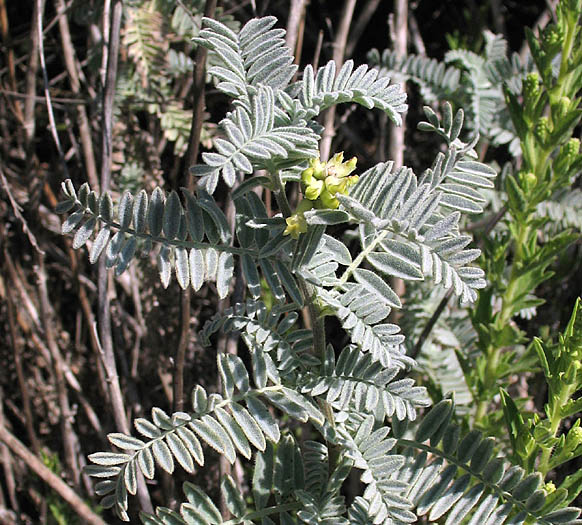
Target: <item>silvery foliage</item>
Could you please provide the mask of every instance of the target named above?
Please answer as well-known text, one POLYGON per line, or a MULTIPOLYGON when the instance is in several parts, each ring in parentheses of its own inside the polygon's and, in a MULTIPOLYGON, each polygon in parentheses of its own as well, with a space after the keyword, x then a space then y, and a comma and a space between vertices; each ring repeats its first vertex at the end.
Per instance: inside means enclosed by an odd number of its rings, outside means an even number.
POLYGON ((204 466, 208 446, 232 463, 239 457, 255 460, 250 492, 244 494, 230 476, 223 476, 220 491, 233 518, 225 522, 213 500, 199 486, 184 483, 185 502, 176 510, 158 507, 153 515, 140 515, 145 524, 410 524, 426 513, 431 521, 446 514, 452 524, 473 512, 471 523, 572 523, 578 511, 544 509, 545 495, 538 482, 494 455, 494 442, 472 431, 465 437, 451 419, 453 401, 443 400, 416 423, 419 409, 429 406, 426 391, 405 374, 416 363, 405 355, 400 327, 386 321, 392 309, 402 305, 386 279, 394 276, 409 280, 431 279, 467 302, 475 301, 477 290, 485 285, 483 270, 469 265, 480 253, 467 247, 472 239, 458 230, 462 213, 481 213, 481 188, 491 188, 495 171, 476 160, 473 144, 460 141, 464 113, 445 105, 442 120, 428 107, 421 128, 441 135, 447 148, 419 178, 407 167, 395 170, 389 161, 364 172, 350 194, 341 196, 338 210, 314 210, 304 213, 310 229, 297 240, 283 234, 286 223, 280 215, 270 218, 254 187, 270 188, 281 199, 284 180, 297 180, 297 174, 316 153, 320 130, 314 119, 325 107, 345 101, 383 110, 397 124, 406 108, 404 94, 373 70, 347 62, 338 70, 332 61, 315 72, 308 66, 300 82, 290 83, 297 70, 272 17, 250 20, 238 34, 216 21, 206 19, 197 42, 209 48, 215 65, 209 70, 219 89, 233 98, 234 108, 221 123, 224 137, 216 141, 217 153, 203 154, 205 164, 192 168, 202 181, 196 193, 155 191, 124 194, 116 206, 107 192, 100 196, 84 185, 77 191, 69 180, 62 185, 66 199, 58 209, 72 212, 63 225, 63 233, 74 232, 73 244, 76 249, 90 241, 90 262, 103 256, 118 276, 136 255, 155 249, 162 283, 167 287, 173 272, 181 288, 199 289, 206 281, 215 281, 219 297, 227 296, 235 264, 240 263, 248 298, 210 320, 200 334, 207 345, 215 332, 239 331, 249 353, 246 361, 233 354, 216 355, 222 391, 211 394, 199 385, 192 391, 190 411, 170 414, 154 406, 150 419, 138 418, 134 422, 139 438, 114 432, 107 437, 120 452, 92 453, 87 473, 100 480, 95 487, 103 505, 128 521, 128 496, 136 493, 139 475, 152 480, 157 467, 171 474, 178 465, 189 473, 204 466), (299 310, 305 305, 338 318, 352 342, 338 352, 330 345, 314 356, 314 332, 298 327, 299 310), (250 175, 260 168, 265 174, 249 177, 230 193, 237 211, 234 236, 224 213, 211 196, 220 177, 232 187, 239 172, 250 175), (278 412, 313 428, 320 441, 297 442, 287 424, 272 415, 278 412), (366 491, 347 506, 340 489, 352 469, 358 470, 366 491), (359 248, 351 252, 343 242, 326 233, 327 226, 340 224, 356 229, 359 248), (269 309, 261 300, 261 274, 268 284, 275 304, 269 309))
POLYGON ((369 52, 368 60, 371 65, 378 68, 380 76, 388 76, 394 79, 411 81, 419 86, 421 95, 425 103, 432 104, 446 100, 454 101, 456 105, 466 109, 467 126, 495 145, 508 144, 509 151, 515 157, 521 154, 518 138, 506 108, 504 88, 515 94, 521 93, 521 79, 533 66, 531 58, 527 59, 524 65, 517 52, 508 57, 508 45, 505 39, 488 31, 483 32, 485 44, 481 55, 465 49, 456 49, 446 52, 443 61, 420 55, 401 56, 389 49, 380 52, 375 49, 369 52))

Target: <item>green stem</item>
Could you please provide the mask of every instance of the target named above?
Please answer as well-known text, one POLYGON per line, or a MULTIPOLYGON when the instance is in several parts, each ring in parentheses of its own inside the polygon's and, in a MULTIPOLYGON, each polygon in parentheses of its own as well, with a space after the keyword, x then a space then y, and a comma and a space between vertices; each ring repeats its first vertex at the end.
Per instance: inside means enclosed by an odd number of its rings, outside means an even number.
MULTIPOLYGON (((305 299, 305 303, 309 317, 313 334, 313 354, 320 357, 322 364, 325 360, 326 352, 325 319, 316 303, 316 299, 317 295, 315 287, 297 275, 298 282, 305 299)), ((289 217, 292 213, 279 173, 272 174, 272 178, 276 189, 275 196, 280 209, 285 217, 289 217)), ((330 423, 334 426, 334 420, 333 411, 328 403, 323 403, 322 407, 330 423)))
POLYGON ((310 320, 313 333, 313 343, 314 355, 323 360, 325 359, 326 351, 325 320, 315 302, 316 294, 315 287, 301 278, 298 278, 299 285, 304 296, 310 320))
POLYGON ((336 290, 340 288, 349 278, 355 269, 357 269, 367 256, 372 252, 373 252, 377 245, 387 237, 387 235, 391 233, 389 230, 385 230, 373 239, 374 240, 363 250, 360 253, 346 269, 340 278, 339 283, 333 288, 336 290))
POLYGON ((286 195, 285 189, 281 179, 280 173, 278 172, 270 174, 276 190, 274 193, 279 207, 284 217, 288 217, 292 215, 292 211, 286 195))
MULTIPOLYGON (((501 349, 490 346, 487 350, 485 358, 486 359, 485 374, 483 381, 483 391, 479 393, 482 395, 487 396, 488 394, 495 385, 498 379, 497 369, 501 355, 501 349)), ((491 400, 482 398, 478 401, 478 404, 475 416, 475 425, 482 425, 485 417, 491 400)))
POLYGON ((559 97, 564 96, 564 89, 568 87, 568 83, 565 77, 569 74, 568 69, 568 62, 572 53, 576 31, 575 28, 576 22, 573 23, 575 24, 567 23, 566 33, 562 49, 562 54, 559 75, 558 74, 557 84, 559 87, 559 97))
POLYGON ((299 510, 303 507, 303 504, 298 501, 267 508, 247 514, 241 518, 237 518, 224 522, 223 525, 236 525, 244 523, 253 522, 261 518, 274 514, 283 512, 299 510))
MULTIPOLYGON (((550 431, 552 436, 556 438, 562 419, 560 415, 561 408, 566 404, 576 389, 565 385, 561 384, 557 386, 560 390, 557 396, 553 394, 551 384, 550 387, 548 397, 550 401, 550 408, 548 416, 550 424, 550 431)), ((550 463, 550 459, 552 452, 552 448, 543 448, 538 468, 544 478, 551 468, 550 463)))

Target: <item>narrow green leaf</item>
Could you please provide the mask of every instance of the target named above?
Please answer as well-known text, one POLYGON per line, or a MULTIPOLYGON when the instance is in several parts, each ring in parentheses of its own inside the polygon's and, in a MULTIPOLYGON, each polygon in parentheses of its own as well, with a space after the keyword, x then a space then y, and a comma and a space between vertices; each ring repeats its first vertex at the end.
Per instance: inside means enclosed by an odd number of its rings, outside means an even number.
POLYGON ((206 273, 206 268, 204 256, 201 250, 200 250, 194 248, 190 250, 189 258, 190 278, 192 287, 194 291, 198 291, 202 286, 204 282, 204 278, 206 273))
POLYGON ((186 427, 182 426, 177 428, 176 432, 178 436, 184 444, 187 449, 189 453, 200 466, 204 466, 204 457, 202 448, 200 443, 198 439, 194 433, 186 427))
POLYGON ((115 446, 123 450, 139 450, 145 447, 146 445, 143 441, 135 437, 120 433, 110 433, 107 437, 110 442, 115 446))
POLYGON ((243 254, 242 258, 241 258, 243 275, 247 284, 247 286, 252 296, 257 299, 261 296, 261 286, 259 274, 256 267, 255 262, 251 256, 247 254, 243 254))
POLYGON ((190 282, 190 270, 188 258, 188 252, 186 248, 179 247, 175 249, 175 258, 176 278, 181 288, 184 290, 187 288, 190 282))
POLYGON ((132 461, 127 464, 124 474, 124 482, 128 492, 133 495, 135 495, 137 491, 137 478, 136 465, 134 461, 132 461))
POLYGON ((90 263, 93 264, 97 261, 99 257, 107 245, 110 237, 110 231, 109 227, 105 227, 100 230, 95 239, 91 248, 89 258, 90 263))
POLYGON ((77 226, 83 218, 85 214, 85 210, 79 210, 68 217, 63 224, 61 230, 63 234, 67 234, 73 231, 77 226))
POLYGON ((169 285, 171 274, 170 249, 166 246, 162 246, 158 255, 157 260, 160 278, 165 289, 169 285))
POLYGON ((292 300, 298 305, 302 307, 304 303, 302 294, 291 272, 283 262, 277 260, 275 264, 276 271, 279 278, 282 284, 289 294, 292 300))
POLYGON ((156 461, 161 468, 167 472, 171 474, 174 469, 174 464, 171 452, 169 448, 163 440, 157 440, 152 443, 151 448, 153 454, 156 461))
POLYGON ((257 453, 255 467, 253 474, 252 488, 255 505, 258 510, 263 509, 267 504, 273 485, 274 463, 274 450, 272 444, 268 442, 264 451, 257 453))
POLYGON ((147 216, 150 233, 154 236, 159 236, 162 230, 164 213, 164 192, 158 187, 156 187, 152 194, 148 208, 147 216))
POLYGON ((250 388, 249 377, 245 366, 242 360, 238 355, 229 354, 225 356, 225 361, 233 379, 236 387, 241 394, 246 394, 250 388))
POLYGON ((227 252, 222 252, 218 259, 218 265, 216 275, 216 281, 217 291, 220 299, 224 299, 228 295, 232 278, 234 273, 234 259, 232 254, 227 252))
POLYGON ((128 238, 120 252, 116 268, 115 269, 115 275, 118 276, 122 274, 127 268, 134 256, 136 252, 137 246, 137 242, 136 238, 132 236, 128 238))
POLYGON ((118 211, 120 227, 121 230, 126 230, 130 227, 133 216, 133 197, 129 191, 125 191, 120 202, 118 211))
POLYGON ((420 267, 411 264, 407 261, 403 259, 387 253, 379 252, 373 252, 368 254, 367 259, 375 268, 386 275, 398 277, 409 280, 422 280, 424 277, 420 267))
POLYGON ((186 481, 183 485, 183 490, 190 504, 195 506, 197 511, 203 514, 203 517, 212 525, 217 525, 222 523, 222 518, 219 510, 208 495, 207 495, 198 487, 186 481))
POLYGON ((175 434, 170 433, 166 435, 166 442, 171 452, 178 462, 187 472, 192 473, 194 472, 194 464, 191 456, 188 449, 182 440, 175 434))
POLYGON ((236 448, 245 458, 250 459, 251 457, 252 451, 248 441, 239 425, 234 420, 224 409, 217 407, 215 413, 218 420, 227 432, 236 448))
POLYGON ((141 471, 147 479, 153 479, 155 474, 155 464, 153 456, 151 450, 147 448, 138 452, 137 457, 138 465, 141 471))
POLYGON ((241 428, 250 442, 258 449, 262 451, 265 450, 266 442, 263 433, 255 420, 254 420, 246 409, 237 403, 232 403, 230 407, 234 418, 241 428))
POLYGON ((77 249, 83 246, 88 240, 91 236, 94 230, 96 223, 96 217, 91 217, 78 229, 73 239, 73 249, 77 249))
POLYGON ((222 477, 221 486, 221 492, 228 509, 235 517, 240 518, 245 514, 247 508, 243 498, 238 489, 234 481, 230 475, 227 475, 222 477))
POLYGON ((119 465, 127 463, 133 457, 129 454, 118 453, 108 452, 101 452, 97 453, 89 454, 88 458, 90 461, 98 465, 107 466, 119 465))
POLYGON ((134 202, 133 211, 133 220, 134 228, 137 233, 144 233, 146 229, 147 220, 148 202, 148 196, 145 190, 141 190, 136 197, 134 202))
POLYGON ((433 407, 430 412, 424 416, 416 432, 415 440, 421 443, 425 441, 431 437, 447 419, 452 409, 452 400, 445 399, 433 407))
POLYGON ((266 437, 276 444, 280 440, 280 432, 278 424, 264 404, 255 397, 248 397, 246 400, 247 407, 251 415, 256 421, 266 437))
POLYGON ((262 272, 272 292, 277 300, 281 302, 285 301, 285 294, 278 277, 275 272, 274 268, 270 261, 266 259, 260 259, 259 262, 262 272))
POLYGON ((258 345, 254 345, 250 350, 252 363, 253 377, 255 384, 257 388, 261 389, 265 387, 267 383, 267 373, 265 357, 262 349, 258 345))
POLYGON ((167 239, 174 239, 178 232, 180 224, 182 209, 178 194, 172 190, 167 198, 163 218, 163 230, 167 239))
POLYGON ((374 294, 382 302, 392 307, 401 308, 401 303, 399 298, 397 295, 388 284, 374 273, 368 270, 358 268, 352 273, 356 281, 363 285, 364 289, 374 294))

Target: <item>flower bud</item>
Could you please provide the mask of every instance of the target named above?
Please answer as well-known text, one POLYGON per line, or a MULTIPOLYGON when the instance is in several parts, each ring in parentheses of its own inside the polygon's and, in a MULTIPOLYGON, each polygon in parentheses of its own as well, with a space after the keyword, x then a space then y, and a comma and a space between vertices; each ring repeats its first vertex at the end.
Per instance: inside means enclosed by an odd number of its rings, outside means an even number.
POLYGON ((535 174, 531 172, 519 172, 519 178, 520 184, 523 190, 527 193, 536 186, 537 182, 537 178, 535 174))
POLYGON ((570 108, 571 104, 571 100, 566 96, 562 96, 556 105, 553 113, 554 121, 563 117, 567 114, 570 108))
POLYGON ((550 133, 550 125, 549 121, 547 117, 540 117, 537 122, 535 126, 534 132, 539 141, 543 144, 546 142, 550 133))
POLYGON ((329 193, 333 195, 338 192, 344 193, 345 189, 345 185, 344 181, 336 176, 331 175, 325 178, 325 186, 329 193))
POLYGON ((316 200, 319 196, 324 186, 324 181, 320 180, 312 180, 305 190, 305 197, 310 200, 316 200))
POLYGON ((540 81, 539 76, 537 72, 529 73, 524 81, 523 88, 524 96, 526 104, 531 101, 535 101, 539 95, 540 91, 539 83, 540 81))
POLYGON ((577 445, 578 445, 582 444, 582 428, 578 426, 579 427, 575 427, 571 428, 568 434, 568 439, 572 434, 572 439, 575 440, 577 445))
POLYGON ((571 158, 573 161, 578 154, 580 150, 580 139, 576 138, 571 138, 567 143, 565 146, 565 154, 570 158, 571 158))
POLYGON ((326 164, 321 162, 319 159, 311 159, 310 164, 313 169, 313 176, 318 179, 322 180, 325 178, 326 174, 326 164))
POLYGON ((302 182, 306 185, 309 185, 313 179, 313 175, 314 171, 313 167, 310 167, 302 171, 301 178, 302 182))
POLYGON ((307 232, 308 225, 302 213, 296 213, 286 219, 287 226, 282 235, 291 235, 291 238, 298 239, 301 234, 307 232))
POLYGON ((563 32, 558 26, 554 25, 550 25, 543 31, 542 36, 542 41, 545 46, 550 46, 554 47, 561 46, 564 38, 563 32))
POLYGON ((335 209, 339 208, 339 202, 326 188, 321 192, 320 199, 321 203, 322 203, 324 208, 335 209))

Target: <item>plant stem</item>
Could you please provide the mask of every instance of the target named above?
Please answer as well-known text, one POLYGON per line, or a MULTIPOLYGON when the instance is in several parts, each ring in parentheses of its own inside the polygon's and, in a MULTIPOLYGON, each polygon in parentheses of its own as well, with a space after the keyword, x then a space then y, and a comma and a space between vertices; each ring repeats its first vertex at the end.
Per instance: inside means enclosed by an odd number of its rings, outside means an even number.
POLYGON ((275 197, 278 205, 284 217, 288 217, 292 215, 292 211, 285 191, 285 188, 281 180, 280 172, 270 174, 276 189, 275 193, 275 197))
POLYGON ((70 487, 47 467, 43 464, 41 460, 36 456, 11 433, 2 425, 0 428, 0 439, 12 452, 23 460, 29 468, 54 490, 59 494, 84 521, 86 523, 92 525, 106 525, 104 521, 77 495, 76 491, 70 487))
MULTIPOLYGON (((356 2, 356 0, 345 0, 342 12, 342 16, 333 46, 333 59, 339 68, 343 64, 348 35, 351 22, 356 2)), ((320 146, 320 158, 327 161, 330 153, 332 140, 335 133, 334 126, 336 107, 335 105, 328 109, 325 115, 324 126, 324 130, 320 146)))
MULTIPOLYGON (((188 150, 186 156, 187 165, 195 164, 198 156, 205 104, 205 78, 207 49, 203 46, 198 46, 195 57, 195 67, 193 75, 193 111, 188 150)), ((181 292, 181 308, 180 335, 176 353, 173 375, 173 404, 175 412, 183 410, 184 404, 184 372, 186 351, 190 340, 191 308, 191 289, 187 288, 181 292)), ((204 16, 214 18, 217 0, 207 0, 205 5, 204 16)), ((192 192, 195 184, 192 176, 189 176, 185 186, 192 192)), ((187 8, 180 1, 179 3, 184 11, 188 12, 187 8)))
POLYGON ((237 525, 242 523, 253 522, 259 519, 273 514, 290 511, 298 510, 302 508, 302 504, 298 502, 293 502, 263 509, 246 515, 242 518, 237 518, 224 522, 223 525, 237 525))
MULTIPOLYGON (((495 385, 498 379, 497 369, 501 355, 502 348, 496 348, 491 345, 487 350, 485 357, 486 361, 485 372, 485 376, 483 382, 483 390, 480 394, 487 396, 490 391, 495 385)), ((491 400, 481 398, 478 403, 475 418, 475 426, 483 426, 483 421, 486 416, 490 401, 491 400)))

